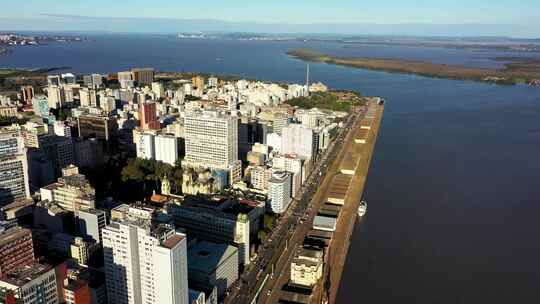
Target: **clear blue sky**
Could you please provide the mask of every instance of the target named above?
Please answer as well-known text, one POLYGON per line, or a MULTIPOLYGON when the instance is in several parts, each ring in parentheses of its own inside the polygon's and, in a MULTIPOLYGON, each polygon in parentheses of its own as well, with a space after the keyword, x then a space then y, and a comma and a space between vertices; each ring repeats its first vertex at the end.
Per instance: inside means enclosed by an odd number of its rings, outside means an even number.
POLYGON ((87 1, 61 0, 48 1, 42 0, 26 0, 20 1, 2 0, 0 18, 10 19, 17 26, 16 18, 29 19, 43 18, 42 13, 111 17, 141 17, 191 19, 216 19, 228 21, 243 21, 273 23, 373 23, 386 24, 409 23, 458 24, 469 23, 496 24, 513 24, 540 29, 540 0, 382 0, 378 1, 370 0, 269 0, 265 1, 249 0, 134 0, 91 0, 87 1))

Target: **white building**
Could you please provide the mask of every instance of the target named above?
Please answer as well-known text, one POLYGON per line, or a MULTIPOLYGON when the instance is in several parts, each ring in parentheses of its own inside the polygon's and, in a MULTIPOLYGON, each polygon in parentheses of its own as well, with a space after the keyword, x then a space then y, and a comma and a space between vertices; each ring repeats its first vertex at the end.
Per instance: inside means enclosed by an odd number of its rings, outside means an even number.
POLYGON ((322 251, 300 248, 297 253, 291 264, 291 279, 292 283, 307 287, 313 287, 318 281, 322 277, 323 269, 323 253, 322 251))
POLYGON ((273 158, 272 163, 272 168, 277 171, 286 171, 292 173, 292 192, 293 196, 299 189, 304 182, 307 175, 304 171, 304 165, 303 167, 304 160, 295 155, 278 155, 273 158))
POLYGON ((153 82, 152 85, 152 91, 154 94, 156 99, 160 99, 165 97, 165 90, 163 84, 159 82, 153 82))
POLYGON ((58 136, 67 137, 71 137, 71 129, 69 125, 67 125, 67 123, 63 121, 56 121, 53 126, 54 130, 54 133, 58 136))
POLYGON ((142 131, 138 129, 133 129, 133 139, 136 146, 136 154, 138 158, 145 159, 155 159, 155 140, 154 142, 155 133, 142 131))
POLYGON ((282 139, 281 135, 280 135, 276 133, 268 133, 266 139, 267 144, 272 150, 273 151, 280 152, 281 150, 281 145, 282 139))
POLYGON ((0 130, 0 206, 11 202, 16 199, 25 198, 29 198, 30 196, 28 173, 28 164, 26 150, 23 138, 18 131, 8 130, 0 130))
POLYGON ((308 160, 312 159, 315 155, 316 151, 316 147, 314 141, 314 137, 313 130, 305 126, 298 124, 292 124, 282 129, 281 153, 286 154, 295 154, 308 160))
POLYGON ((268 182, 268 194, 269 206, 272 212, 279 214, 283 213, 287 208, 291 201, 292 187, 292 180, 291 173, 283 171, 273 172, 272 176, 268 182))
POLYGON ((155 148, 155 159, 157 160, 174 166, 176 162, 179 158, 178 147, 178 143, 177 139, 174 135, 170 134, 162 134, 155 136, 154 140, 155 140, 154 144, 155 148))
POLYGON ((187 113, 184 119, 185 141, 185 147, 186 151, 185 162, 196 166, 220 169, 229 169, 238 162, 238 119, 234 117, 214 111, 195 111, 187 113))
POLYGON ((95 90, 90 89, 86 88, 82 88, 79 92, 79 96, 80 104, 83 107, 96 107, 97 105, 97 95, 95 90))
MULTIPOLYGON (((144 304, 149 303, 172 304, 188 304, 187 252, 186 245, 187 241, 186 236, 167 226, 152 226, 149 219, 143 219, 140 214, 135 216, 129 215, 118 221, 114 221, 103 230, 103 239, 105 275, 109 299, 109 303, 144 304)), ((143 210, 132 210, 138 212, 146 212, 143 210)))

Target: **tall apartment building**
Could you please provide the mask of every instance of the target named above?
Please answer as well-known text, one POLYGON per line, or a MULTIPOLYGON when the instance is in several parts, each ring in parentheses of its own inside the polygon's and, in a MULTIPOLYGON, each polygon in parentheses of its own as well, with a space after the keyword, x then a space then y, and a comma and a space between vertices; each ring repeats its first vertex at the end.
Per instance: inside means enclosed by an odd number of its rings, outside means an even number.
POLYGON ((136 146, 136 154, 138 158, 145 159, 155 159, 155 139, 156 133, 151 131, 145 131, 137 128, 133 130, 133 140, 136 146))
POLYGON ((293 195, 298 191, 305 180, 308 172, 305 172, 305 165, 304 167, 305 160, 301 158, 296 155, 276 155, 272 160, 272 168, 278 170, 290 172, 292 175, 292 193, 293 195))
POLYGON ((287 208, 291 201, 292 183, 292 178, 290 172, 281 171, 279 172, 274 172, 272 176, 268 182, 269 186, 268 194, 269 206, 272 212, 279 214, 283 213, 287 208))
POLYGON ((152 82, 152 91, 154 94, 156 99, 160 99, 165 97, 165 90, 163 84, 160 82, 152 82))
POLYGON ((160 123, 157 117, 157 104, 154 102, 144 102, 140 103, 139 116, 140 123, 140 127, 145 130, 160 130, 160 123))
POLYGON ((95 209, 95 189, 90 184, 84 175, 78 173, 65 175, 61 178, 59 178, 57 182, 40 189, 41 199, 43 201, 55 202, 64 209, 69 211, 76 212, 79 210, 95 209))
POLYGON ((4 129, 0 131, 0 205, 5 205, 17 199, 30 197, 27 156, 23 138, 18 131, 4 129))
POLYGON ((66 102, 66 98, 65 91, 62 87, 58 86, 51 86, 47 87, 47 94, 48 104, 50 109, 58 109, 63 107, 66 102))
POLYGON ((174 135, 170 134, 159 134, 153 139, 155 140, 154 144, 155 148, 155 159, 157 160, 174 166, 179 158, 178 139, 174 135))
POLYGON ((118 125, 116 119, 107 116, 103 116, 87 114, 85 115, 81 115, 77 118, 78 126, 78 132, 80 137, 87 138, 95 138, 109 142, 117 137, 118 129, 118 125))
POLYGON ((97 95, 95 90, 86 88, 82 88, 79 92, 79 97, 80 105, 83 107, 96 107, 97 105, 97 95))
POLYGON ((120 84, 121 87, 124 88, 133 87, 134 85, 133 73, 130 71, 126 71, 122 72, 118 72, 117 77, 118 75, 118 80, 120 84))
POLYGON ((34 97, 34 90, 33 86, 22 86, 21 89, 21 94, 22 100, 25 104, 30 105, 32 105, 32 101, 34 97))
POLYGON ((192 86, 197 88, 200 91, 204 89, 205 87, 205 78, 201 76, 195 76, 193 77, 192 78, 192 86))
POLYGON ((306 159, 307 160, 311 160, 315 155, 317 150, 317 146, 315 144, 313 130, 303 125, 297 124, 291 124, 282 129, 281 154, 295 154, 306 159))
POLYGON ((131 71, 133 79, 137 84, 141 86, 144 85, 151 85, 151 84, 154 80, 154 76, 155 70, 152 68, 135 68, 131 70, 131 71))
POLYGON ((4 288, 12 292, 14 303, 27 304, 34 304, 38 303, 43 304, 55 304, 59 303, 57 284, 57 280, 55 270, 52 266, 44 264, 32 263, 33 264, 28 264, 20 268, 16 271, 0 278, 0 288, 4 288))
POLYGON ((184 120, 185 140, 186 154, 185 161, 196 166, 224 169, 228 169, 238 161, 238 120, 234 117, 214 111, 194 111, 187 114, 184 120))
POLYGON ((188 304, 187 252, 186 243, 187 243, 186 235, 176 232, 173 228, 162 225, 151 225, 151 218, 145 219, 140 215, 145 210, 132 210, 135 216, 129 215, 118 221, 114 221, 103 230, 104 262, 109 303, 128 304, 158 303, 163 304, 188 304))
POLYGON ((18 227, 9 229, 0 235, 0 277, 13 272, 24 265, 31 263, 35 261, 33 243, 31 230, 18 227))

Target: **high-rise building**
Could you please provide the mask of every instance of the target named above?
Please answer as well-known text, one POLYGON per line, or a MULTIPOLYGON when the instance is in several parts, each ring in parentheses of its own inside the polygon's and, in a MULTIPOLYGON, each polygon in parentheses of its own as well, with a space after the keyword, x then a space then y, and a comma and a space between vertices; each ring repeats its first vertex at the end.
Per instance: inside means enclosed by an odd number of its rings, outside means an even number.
POLYGON ((58 136, 67 137, 71 137, 71 129, 69 125, 64 121, 55 121, 53 125, 54 133, 58 136))
POLYGON ((121 87, 124 88, 133 87, 134 85, 133 73, 130 71, 126 71, 122 72, 118 72, 118 80, 120 84, 121 87))
POLYGON ((109 303, 130 304, 154 303, 173 304, 188 304, 187 250, 187 240, 185 235, 177 232, 173 228, 162 225, 152 225, 150 217, 144 218, 145 210, 130 208, 129 214, 122 219, 114 221, 103 230, 104 261, 109 303))
POLYGON ((155 147, 155 139, 154 141, 155 132, 143 131, 139 129, 133 129, 133 139, 136 146, 136 154, 138 158, 145 159, 155 159, 156 154, 155 147))
POLYGON ((0 234, 0 277, 10 273, 25 265, 34 261, 34 251, 32 239, 32 234, 31 230, 18 227, 14 227, 0 234))
POLYGON ((154 80, 154 76, 155 70, 152 68, 135 68, 131 70, 131 71, 133 79, 138 85, 151 85, 151 84, 154 80))
POLYGON ((205 78, 201 76, 196 76, 192 77, 192 83, 193 87, 195 87, 199 90, 203 90, 205 87, 205 78))
POLYGON ((85 138, 95 138, 109 142, 117 137, 118 129, 118 125, 116 119, 105 116, 87 114, 85 115, 81 115, 77 118, 78 124, 78 132, 80 137, 85 138))
POLYGON ((283 128, 287 127, 289 123, 290 120, 287 114, 283 113, 276 113, 275 115, 274 113, 273 125, 272 123, 273 129, 273 133, 275 133, 282 136, 282 132, 283 128))
POLYGON ((310 160, 315 156, 317 149, 315 144, 313 130, 303 125, 299 124, 291 124, 282 130, 281 153, 284 154, 295 154, 306 159, 306 160, 310 160))
POLYGON ((157 160, 174 166, 179 158, 178 141, 174 135, 170 134, 161 134, 154 137, 155 143, 154 141, 155 153, 155 159, 157 160))
POLYGON ((165 90, 163 84, 160 82, 152 82, 152 91, 154 94, 156 99, 160 99, 165 97, 165 90))
POLYGON ((106 227, 106 215, 105 211, 97 209, 80 209, 75 215, 78 226, 78 231, 81 236, 86 239, 93 239, 97 243, 102 243, 101 233, 102 229, 106 227))
POLYGON ((97 105, 97 98, 96 91, 92 89, 84 88, 83 88, 79 91, 80 105, 83 107, 96 107, 97 105))
POLYGON ((186 156, 185 157, 186 162, 195 166, 222 169, 228 169, 238 161, 238 120, 234 117, 214 111, 195 111, 186 114, 184 121, 186 156))
POLYGON ((14 303, 29 304, 41 303, 44 304, 55 304, 59 303, 58 294, 56 273, 54 268, 50 265, 35 263, 28 264, 20 268, 16 271, 0 278, 0 288, 4 288, 11 291, 15 300, 14 303))
POLYGON ((51 86, 47 87, 47 94, 48 104, 50 109, 57 109, 62 108, 66 101, 66 98, 65 91, 62 87, 58 86, 51 86))
POLYGON ((160 130, 160 123, 157 117, 157 104, 154 102, 144 102, 140 103, 139 116, 140 123, 140 127, 145 130, 160 130))
POLYGON ((0 130, 0 205, 5 205, 17 199, 30 197, 27 156, 23 138, 18 131, 8 130, 0 130))
POLYGON ((218 86, 218 78, 216 77, 209 77, 208 82, 209 87, 210 87, 214 88, 218 86))
POLYGON ((22 100, 25 104, 30 105, 32 105, 32 101, 35 95, 33 86, 22 86, 21 88, 21 92, 22 100))
POLYGON ((291 201, 292 187, 292 180, 290 172, 281 171, 279 172, 274 172, 272 176, 268 182, 269 187, 268 194, 269 206, 272 212, 279 214, 283 213, 287 208, 291 201))

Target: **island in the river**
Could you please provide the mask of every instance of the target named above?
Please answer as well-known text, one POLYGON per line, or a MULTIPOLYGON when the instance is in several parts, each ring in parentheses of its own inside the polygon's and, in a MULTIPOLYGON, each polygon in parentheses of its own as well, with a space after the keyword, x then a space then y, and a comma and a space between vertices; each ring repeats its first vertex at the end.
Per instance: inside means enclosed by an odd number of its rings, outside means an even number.
POLYGON ((392 59, 345 58, 332 56, 308 49, 294 49, 287 52, 288 55, 301 60, 346 66, 364 69, 397 73, 412 74, 429 77, 464 80, 471 80, 502 84, 512 84, 525 83, 531 85, 538 85, 540 82, 540 60, 528 58, 509 58, 508 62, 503 69, 495 69, 477 68, 455 65, 440 64, 421 61, 415 61, 392 59))

